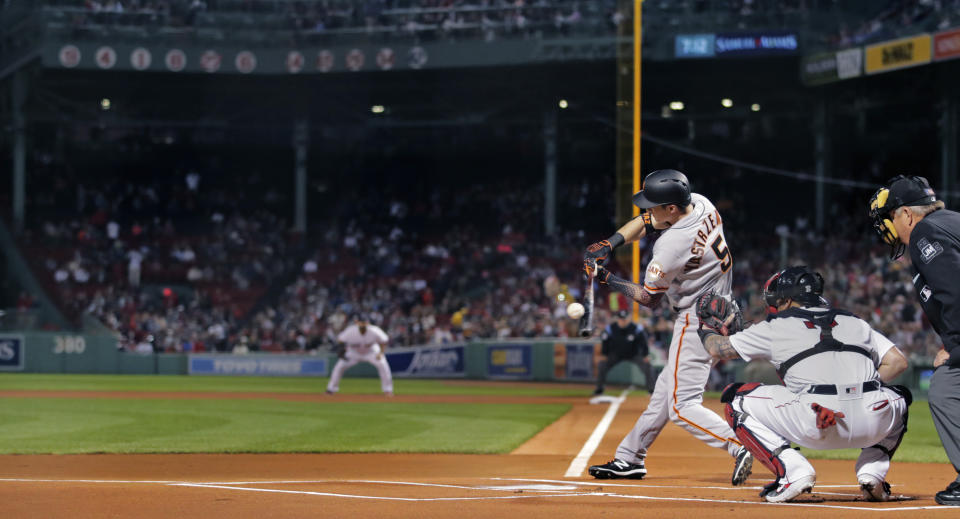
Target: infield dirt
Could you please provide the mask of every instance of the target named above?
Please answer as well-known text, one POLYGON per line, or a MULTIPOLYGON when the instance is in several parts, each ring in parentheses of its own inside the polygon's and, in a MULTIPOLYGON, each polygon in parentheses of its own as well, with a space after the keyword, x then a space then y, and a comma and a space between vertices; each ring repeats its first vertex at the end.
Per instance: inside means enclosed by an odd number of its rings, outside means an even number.
MULTIPOLYGON (((572 411, 508 455, 395 454, 190 455, 0 455, 0 510, 5 518, 63 517, 80 518, 126 517, 149 518, 344 517, 355 518, 512 517, 537 518, 694 517, 698 519, 721 517, 808 517, 818 514, 839 518, 868 517, 927 517, 960 512, 934 503, 932 495, 956 475, 948 464, 894 463, 889 477, 895 493, 910 496, 912 500, 879 504, 860 501, 852 461, 811 460, 818 472, 817 488, 798 503, 773 505, 761 502, 756 493, 772 476, 758 463, 746 487, 730 487, 729 480, 733 460, 722 451, 705 446, 678 427, 669 423, 654 445, 647 461, 649 476, 643 480, 597 481, 585 475, 565 479, 564 473, 606 411, 607 404, 589 405, 585 398, 492 397, 462 396, 398 396, 392 400, 418 402, 571 403, 572 411)), ((324 402, 332 397, 299 394, 4 392, 0 396, 116 398, 267 398, 324 402)), ((646 396, 632 396, 625 401, 590 462, 607 462, 646 404, 646 396)), ((385 397, 337 395, 337 401, 382 401, 385 397)), ((718 411, 718 402, 707 403, 718 411)))

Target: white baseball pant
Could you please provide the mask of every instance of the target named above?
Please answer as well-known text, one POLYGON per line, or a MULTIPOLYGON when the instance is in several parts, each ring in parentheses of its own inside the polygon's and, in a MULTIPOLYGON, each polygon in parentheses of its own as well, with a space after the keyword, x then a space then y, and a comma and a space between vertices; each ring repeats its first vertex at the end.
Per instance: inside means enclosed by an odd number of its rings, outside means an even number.
MULTIPOLYGON (((857 477, 870 476, 884 481, 890 465, 889 452, 896 449, 906 426, 904 419, 908 405, 901 395, 887 388, 866 392, 857 392, 852 396, 793 393, 781 385, 762 385, 744 395, 736 395, 731 404, 735 412, 742 413, 742 425, 768 450, 772 452, 791 442, 807 448, 822 450, 846 448, 863 448, 855 466, 857 477), (810 406, 814 403, 845 415, 836 419, 836 425, 821 429, 816 428, 817 415, 810 406)), ((812 465, 797 451, 788 448, 779 455, 787 474, 782 482, 790 483, 803 477, 816 475, 812 465)))

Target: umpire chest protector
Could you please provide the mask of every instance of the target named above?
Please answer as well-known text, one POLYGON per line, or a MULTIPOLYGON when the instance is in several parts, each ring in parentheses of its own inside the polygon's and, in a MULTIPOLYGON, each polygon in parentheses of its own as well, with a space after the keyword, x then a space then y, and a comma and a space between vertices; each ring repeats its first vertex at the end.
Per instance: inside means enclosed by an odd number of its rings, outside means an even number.
POLYGON ((844 310, 832 309, 821 312, 816 312, 800 308, 794 307, 770 316, 768 320, 793 317, 801 319, 808 329, 820 328, 820 341, 812 347, 794 355, 780 365, 777 371, 782 380, 790 368, 799 362, 815 355, 826 352, 848 352, 860 354, 865 356, 873 361, 872 354, 862 347, 842 343, 833 337, 832 328, 838 325, 835 319, 838 315, 857 317, 853 314, 844 310))
POLYGON ((605 331, 603 339, 606 344, 609 348, 609 354, 621 357, 631 357, 638 354, 638 350, 636 342, 638 335, 644 333, 635 323, 629 323, 626 327, 621 327, 616 323, 611 323, 605 331))

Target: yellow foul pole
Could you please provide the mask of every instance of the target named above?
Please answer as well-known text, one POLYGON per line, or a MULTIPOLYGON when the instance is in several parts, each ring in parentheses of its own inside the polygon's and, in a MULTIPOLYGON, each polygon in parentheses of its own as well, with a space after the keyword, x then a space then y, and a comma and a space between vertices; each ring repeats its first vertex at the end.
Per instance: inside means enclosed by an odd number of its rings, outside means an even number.
MULTIPOLYGON (((634 78, 633 101, 633 193, 638 192, 641 188, 640 161, 641 137, 641 79, 642 45, 642 0, 634 0, 634 47, 633 74, 634 78)), ((634 283, 641 283, 640 254, 639 242, 633 242, 632 247, 632 278, 634 283)), ((633 304, 633 316, 635 320, 639 317, 639 305, 633 304)), ((639 208, 634 204, 632 208, 634 218, 639 215, 639 208)))

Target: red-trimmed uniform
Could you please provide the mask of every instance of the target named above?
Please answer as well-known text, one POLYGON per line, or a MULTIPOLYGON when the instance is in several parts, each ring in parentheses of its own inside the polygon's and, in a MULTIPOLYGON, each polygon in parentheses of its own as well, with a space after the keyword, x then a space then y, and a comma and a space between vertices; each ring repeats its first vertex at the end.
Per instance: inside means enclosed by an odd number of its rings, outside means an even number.
POLYGON ((815 482, 815 469, 800 453, 790 447, 790 443, 814 449, 862 448, 856 464, 856 473, 861 484, 884 484, 892 456, 905 432, 909 397, 881 384, 877 368, 885 355, 895 348, 894 344, 864 321, 846 312, 824 308, 791 308, 729 337, 730 344, 744 360, 767 359, 777 368, 785 385, 735 384, 724 392, 723 400, 727 403, 726 413, 738 436, 753 452, 755 458, 775 473, 778 489, 770 486, 771 495, 780 495, 792 485, 811 488, 815 482))
POLYGON ((389 395, 393 394, 392 374, 381 346, 388 343, 388 335, 376 325, 370 324, 361 327, 356 324, 351 324, 338 335, 337 340, 346 344, 346 350, 343 358, 339 359, 333 368, 327 388, 327 393, 336 393, 339 389, 339 384, 344 372, 349 368, 360 362, 367 362, 373 365, 377 369, 381 382, 382 392, 389 395))

